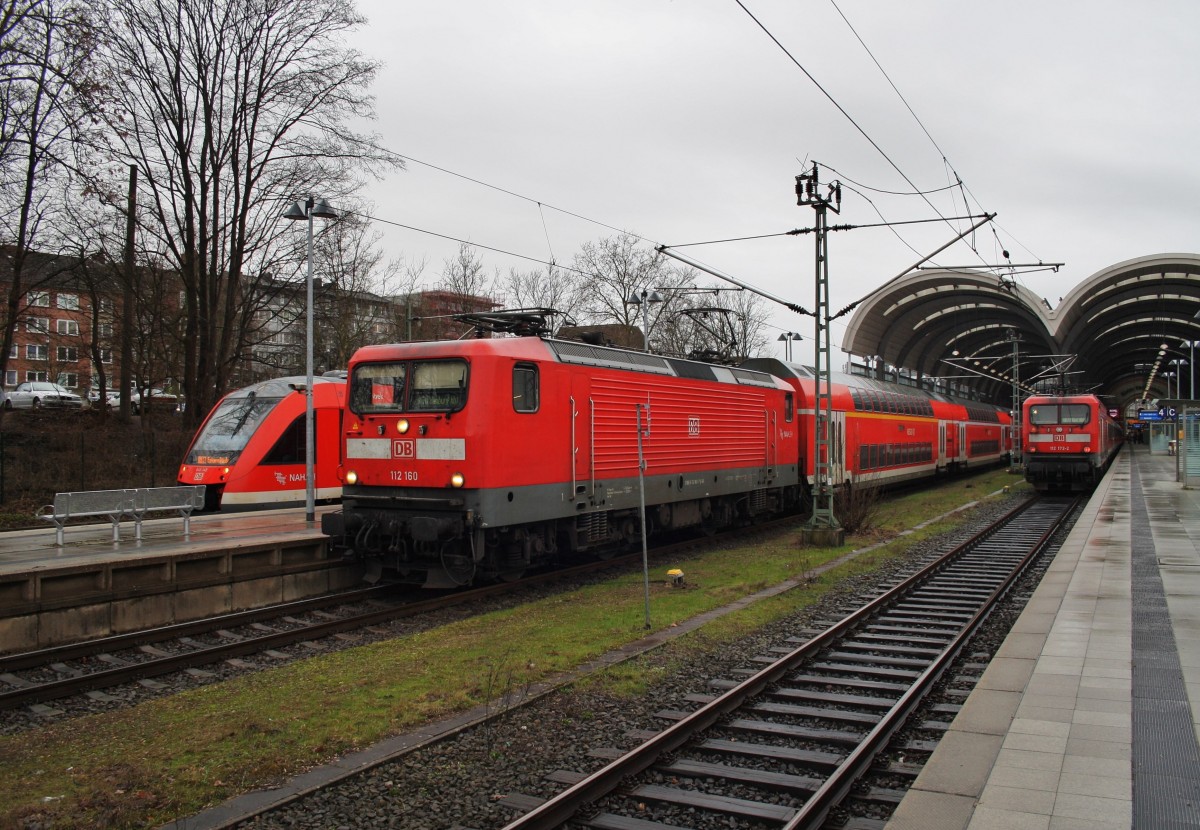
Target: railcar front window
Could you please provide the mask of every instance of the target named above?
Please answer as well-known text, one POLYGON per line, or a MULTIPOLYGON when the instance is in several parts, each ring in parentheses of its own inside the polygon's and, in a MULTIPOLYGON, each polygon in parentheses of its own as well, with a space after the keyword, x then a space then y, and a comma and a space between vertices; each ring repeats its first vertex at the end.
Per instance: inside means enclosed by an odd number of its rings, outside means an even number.
POLYGON ((277 398, 263 398, 250 395, 225 399, 208 420, 200 434, 196 438, 188 455, 187 463, 220 465, 233 464, 264 419, 281 399, 277 398))

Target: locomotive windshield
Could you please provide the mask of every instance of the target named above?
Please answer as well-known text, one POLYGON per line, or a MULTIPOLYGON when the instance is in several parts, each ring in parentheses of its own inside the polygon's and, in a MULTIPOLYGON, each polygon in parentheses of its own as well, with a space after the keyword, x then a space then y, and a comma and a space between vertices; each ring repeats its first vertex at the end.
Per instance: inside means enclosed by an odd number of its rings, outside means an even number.
POLYGON ((1063 403, 1065 404, 1046 404, 1031 406, 1029 410, 1029 420, 1031 425, 1087 425, 1090 421, 1091 410, 1089 405, 1080 403, 1076 404, 1063 403))
POLYGON ((216 465, 232 464, 238 457, 262 422, 281 398, 277 397, 263 398, 251 393, 242 397, 229 396, 218 406, 194 441, 185 463, 216 465))
POLYGON ((467 363, 460 359, 448 359, 360 364, 353 371, 350 390, 350 409, 357 414, 436 411, 457 411, 465 405, 467 392, 467 363))

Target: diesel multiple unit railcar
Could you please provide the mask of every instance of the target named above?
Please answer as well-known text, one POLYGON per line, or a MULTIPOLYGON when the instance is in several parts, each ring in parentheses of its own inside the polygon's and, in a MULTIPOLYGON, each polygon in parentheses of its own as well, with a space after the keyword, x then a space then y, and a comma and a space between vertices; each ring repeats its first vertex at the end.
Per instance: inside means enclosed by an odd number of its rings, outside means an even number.
MULTIPOLYGON (((207 417, 188 450, 178 473, 178 484, 205 486, 205 510, 281 507, 303 504, 306 496, 306 470, 305 377, 286 377, 260 382, 224 395, 207 417)), ((337 476, 342 444, 340 424, 345 400, 346 380, 335 377, 313 377, 313 399, 315 454, 315 497, 319 500, 337 499, 341 494, 341 483, 337 476)))
MULTIPOLYGON (((582 551, 602 555, 639 541, 641 480, 644 484, 648 532, 694 527, 710 530, 797 507, 812 483, 813 379, 800 367, 771 360, 730 367, 539 336, 365 346, 351 360, 344 427, 343 510, 321 517, 334 548, 365 559, 378 572, 433 587, 518 576, 528 568, 582 551)), ((883 484, 994 462, 1011 452, 1009 413, 872 380, 838 375, 833 385, 832 482, 883 484)))
POLYGON ((1026 479, 1039 491, 1083 491, 1092 489, 1102 477, 1122 444, 1124 432, 1119 422, 1111 417, 1105 404, 1094 394, 1033 396, 1024 401, 1022 442, 1023 458, 1026 479))

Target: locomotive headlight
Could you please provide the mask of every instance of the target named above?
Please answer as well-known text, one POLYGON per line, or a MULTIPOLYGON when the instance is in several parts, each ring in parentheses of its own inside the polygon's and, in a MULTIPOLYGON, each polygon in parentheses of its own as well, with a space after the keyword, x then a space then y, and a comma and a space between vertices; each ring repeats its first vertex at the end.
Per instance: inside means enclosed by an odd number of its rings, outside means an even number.
POLYGON ((465 481, 464 476, 460 473, 456 473, 451 476, 450 483, 453 488, 463 488, 465 481))
POLYGON ((1085 447, 1084 449, 1084 453, 1086 454, 1091 452, 1091 447, 1085 447))
POLYGON ((352 470, 348 470, 345 474, 345 483, 352 485, 356 484, 358 477, 356 472, 352 470))
POLYGON ((408 418, 402 418, 396 422, 396 431, 402 435, 408 431, 408 418))

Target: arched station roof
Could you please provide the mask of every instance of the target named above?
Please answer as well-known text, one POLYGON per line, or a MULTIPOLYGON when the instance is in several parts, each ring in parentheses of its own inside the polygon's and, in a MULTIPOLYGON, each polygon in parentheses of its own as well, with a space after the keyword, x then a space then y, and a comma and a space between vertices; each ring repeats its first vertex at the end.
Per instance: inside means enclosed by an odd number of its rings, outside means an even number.
POLYGON ((1024 387, 1042 378, 1065 382, 1071 388, 1095 391, 1119 407, 1143 398, 1168 397, 1166 371, 1182 371, 1182 396, 1190 396, 1190 364, 1200 329, 1200 254, 1159 254, 1129 260, 1101 270, 1072 289, 1055 307, 1008 278, 977 270, 926 270, 890 281, 856 309, 841 345, 851 355, 882 358, 886 363, 913 371, 923 378, 956 378, 975 387, 984 398, 1002 402, 1011 398, 1014 334, 1019 375, 1024 387))

